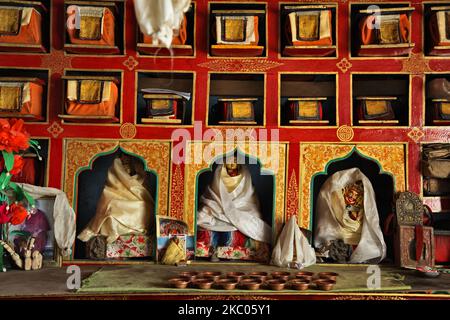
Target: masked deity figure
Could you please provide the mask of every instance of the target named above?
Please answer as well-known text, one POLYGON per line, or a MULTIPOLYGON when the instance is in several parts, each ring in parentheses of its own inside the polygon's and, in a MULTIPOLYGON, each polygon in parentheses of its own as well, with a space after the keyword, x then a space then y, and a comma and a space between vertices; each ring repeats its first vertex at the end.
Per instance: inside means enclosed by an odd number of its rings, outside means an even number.
POLYGON ((152 225, 152 218, 154 210, 154 201, 150 193, 149 184, 143 163, 137 159, 124 154, 114 160, 112 166, 109 168, 104 189, 98 202, 95 215, 84 230, 79 234, 78 238, 84 242, 88 241, 95 236, 105 236, 107 243, 112 243, 121 236, 131 234, 146 235, 152 225))
POLYGON ((236 157, 231 162, 224 165, 218 165, 214 173, 212 182, 200 199, 200 207, 197 217, 197 223, 199 227, 197 238, 197 246, 201 243, 211 255, 221 250, 220 247, 234 248, 238 247, 243 248, 251 248, 251 250, 256 250, 271 242, 271 228, 262 218, 258 196, 252 183, 251 175, 248 169, 245 165, 238 164, 236 157))
POLYGON ((316 216, 316 222, 314 240, 314 246, 319 249, 325 247, 335 240, 342 240, 344 243, 353 247, 353 252, 349 258, 349 262, 356 263, 362 263, 374 259, 381 261, 384 257, 386 253, 386 248, 381 230, 379 224, 379 220, 374 191, 368 178, 358 168, 354 168, 337 172, 327 179, 320 191, 317 199, 316 216))

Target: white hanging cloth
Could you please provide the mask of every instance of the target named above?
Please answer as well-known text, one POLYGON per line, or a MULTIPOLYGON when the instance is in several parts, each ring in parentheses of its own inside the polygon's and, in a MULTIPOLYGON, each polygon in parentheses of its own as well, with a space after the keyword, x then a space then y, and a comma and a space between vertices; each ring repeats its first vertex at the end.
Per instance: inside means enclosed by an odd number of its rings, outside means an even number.
POLYGON ((287 267, 292 262, 300 264, 305 267, 315 264, 316 260, 315 250, 311 246, 308 241, 299 228, 296 221, 296 216, 292 216, 284 227, 273 250, 271 264, 281 267, 287 267))
POLYGON ((18 184, 35 199, 39 199, 45 197, 55 197, 53 212, 54 224, 53 229, 57 245, 61 250, 61 254, 68 257, 71 253, 73 244, 75 240, 76 230, 75 213, 69 202, 65 193, 59 189, 46 187, 41 187, 28 184, 18 184))
POLYGON ((380 262, 386 255, 386 247, 381 229, 379 223, 379 219, 375 197, 375 193, 369 179, 357 168, 353 168, 345 170, 339 171, 328 178, 322 186, 317 199, 317 206, 315 214, 317 221, 314 239, 314 245, 317 249, 325 245, 332 240, 342 239, 346 243, 357 245, 350 258, 350 263, 380 262), (356 222, 348 218, 346 207, 342 194, 343 188, 357 181, 362 181, 364 193, 362 217, 360 222, 361 226, 355 226, 356 222))
POLYGON ((174 30, 178 30, 184 18, 184 13, 187 12, 190 6, 191 0, 134 0, 135 13, 140 30, 146 35, 151 36, 155 45, 161 43, 168 48, 171 46, 174 30))

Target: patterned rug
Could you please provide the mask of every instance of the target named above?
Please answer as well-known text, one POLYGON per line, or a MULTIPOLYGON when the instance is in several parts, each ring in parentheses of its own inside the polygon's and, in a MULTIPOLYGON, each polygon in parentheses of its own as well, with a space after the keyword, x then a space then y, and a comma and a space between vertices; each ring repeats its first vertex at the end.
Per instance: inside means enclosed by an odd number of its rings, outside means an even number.
MULTIPOLYGON (((262 265, 237 265, 223 264, 219 266, 211 264, 212 265, 192 265, 185 267, 177 267, 157 265, 148 265, 105 267, 94 273, 83 281, 78 293, 90 293, 94 292, 105 293, 169 293, 188 294, 207 293, 248 294, 256 292, 240 289, 229 291, 217 289, 203 290, 194 288, 178 289, 170 287, 167 280, 176 276, 178 272, 187 271, 220 271, 224 274, 231 271, 240 271, 244 272, 261 271, 271 272, 276 271, 289 271, 294 274, 295 270, 262 265)), ((302 270, 314 272, 335 272, 339 274, 336 284, 331 292, 388 292, 408 290, 412 288, 404 283, 405 276, 400 274, 398 269, 387 267, 380 267, 381 280, 378 284, 374 279, 372 271, 367 266, 357 265, 315 265, 302 270)), ((280 291, 265 290, 261 289, 257 293, 276 294, 293 294, 301 292, 319 293, 324 291, 315 290, 297 291, 288 289, 280 291)))

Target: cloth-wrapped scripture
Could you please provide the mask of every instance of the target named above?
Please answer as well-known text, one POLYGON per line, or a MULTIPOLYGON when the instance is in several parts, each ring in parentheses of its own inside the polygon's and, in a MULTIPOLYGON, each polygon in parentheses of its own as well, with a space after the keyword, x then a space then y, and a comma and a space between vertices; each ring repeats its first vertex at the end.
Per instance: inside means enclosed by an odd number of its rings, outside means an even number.
POLYGON ((316 257, 314 249, 310 245, 308 241, 299 228, 296 221, 297 216, 292 216, 283 229, 273 250, 271 264, 273 264, 282 267, 287 267, 292 262, 300 264, 305 267, 316 263, 316 257))
POLYGON ((15 81, 11 78, 12 81, 0 81, 0 117, 3 115, 13 115, 17 114, 24 115, 31 115, 37 117, 42 116, 42 107, 43 83, 36 79, 24 81, 15 81))
POLYGON ((361 20, 360 25, 360 35, 362 45, 377 44, 394 44, 407 43, 409 42, 410 28, 410 22, 407 14, 391 14, 387 15, 370 15, 361 20), (379 17, 379 28, 375 28, 374 24, 379 17))
POLYGON ((68 115, 85 116, 106 116, 115 117, 116 106, 119 96, 119 91, 117 85, 113 81, 95 80, 67 80, 66 111, 68 115))
POLYGON ((438 178, 450 178, 450 144, 431 144, 423 148, 424 158, 422 165, 423 175, 427 177, 438 178))
POLYGON ((286 23, 286 29, 287 37, 290 43, 295 46, 328 46, 332 45, 332 14, 331 10, 319 10, 317 11, 305 11, 291 12, 288 16, 286 23))
POLYGON ((80 6, 76 5, 72 5, 67 8, 67 32, 69 36, 70 43, 74 44, 85 45, 111 46, 115 46, 115 19, 114 15, 109 8, 103 7, 80 6))
POLYGON ((329 245, 330 241, 342 239, 346 244, 356 246, 348 262, 352 263, 379 262, 383 260, 386 254, 386 247, 380 227, 379 223, 379 219, 375 197, 375 193, 369 180, 358 168, 354 168, 341 171, 335 173, 325 181, 318 195, 315 216, 316 222, 314 236, 314 247, 319 248, 329 245))
POLYGON ((35 8, 28 7, 2 6, 0 8, 0 42, 3 43, 18 44, 35 45, 39 45, 42 43, 41 32, 41 15, 35 8))
POLYGON ((434 12, 433 12, 430 18, 429 30, 433 44, 437 46, 450 46, 450 10, 439 10, 434 12))

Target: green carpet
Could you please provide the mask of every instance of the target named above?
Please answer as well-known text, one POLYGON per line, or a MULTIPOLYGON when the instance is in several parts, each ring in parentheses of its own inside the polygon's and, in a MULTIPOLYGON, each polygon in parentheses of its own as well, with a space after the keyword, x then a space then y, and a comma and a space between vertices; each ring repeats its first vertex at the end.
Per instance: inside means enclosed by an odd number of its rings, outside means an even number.
MULTIPOLYGON (((217 289, 203 290, 193 288, 179 289, 169 287, 167 280, 182 271, 220 271, 224 273, 231 271, 241 271, 245 272, 258 271, 270 272, 287 270, 271 266, 257 265, 234 265, 222 264, 221 266, 213 265, 193 265, 186 267, 177 267, 157 265, 151 265, 125 266, 112 268, 104 267, 83 281, 78 293, 90 293, 94 292, 103 293, 173 293, 185 294, 212 293, 242 294, 256 292, 240 289, 230 291, 217 289)), ((314 265, 303 270, 318 272, 330 271, 339 273, 338 280, 333 290, 327 292, 371 292, 404 291, 412 288, 404 284, 404 276, 398 273, 398 269, 387 267, 381 267, 381 289, 368 289, 367 284, 368 275, 367 266, 343 265, 314 265)), ((269 294, 307 292, 312 293, 325 292, 317 290, 296 291, 287 289, 282 291, 262 290, 257 290, 258 293, 271 293, 269 294)), ((291 269, 287 271, 296 272, 291 269)))

